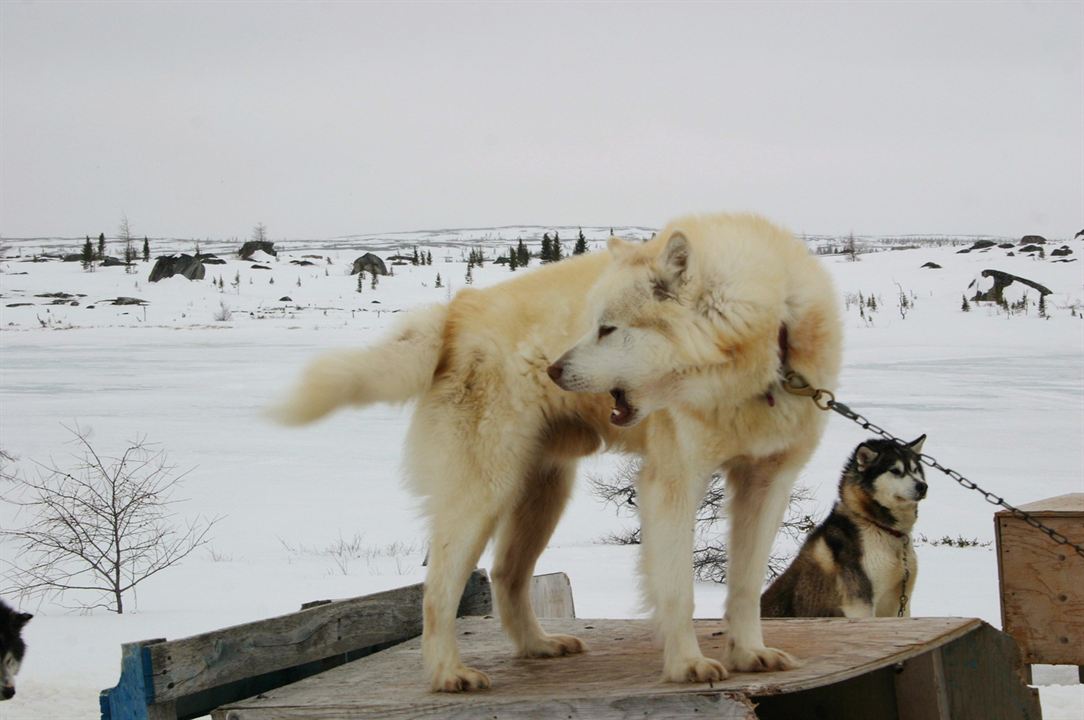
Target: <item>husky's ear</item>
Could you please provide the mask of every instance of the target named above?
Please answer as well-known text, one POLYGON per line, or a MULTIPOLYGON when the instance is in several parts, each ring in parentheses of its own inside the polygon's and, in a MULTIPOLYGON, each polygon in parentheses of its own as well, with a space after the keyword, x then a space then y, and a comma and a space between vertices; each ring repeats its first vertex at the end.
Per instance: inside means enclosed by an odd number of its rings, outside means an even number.
POLYGON ((616 236, 611 236, 607 242, 607 248, 614 258, 620 260, 628 256, 637 246, 630 242, 616 236))
POLYGON ((924 442, 926 438, 925 433, 915 440, 907 444, 908 448, 917 454, 921 453, 924 442))
POLYGON ((659 269, 663 278, 668 284, 675 285, 680 284, 684 281, 690 258, 690 247, 687 237, 678 230, 671 235, 660 258, 659 269))
POLYGON ((855 453, 855 461, 859 471, 864 471, 874 463, 879 456, 877 451, 864 444, 858 447, 855 453))
POLYGON ((33 617, 33 615, 28 613, 17 613, 14 618, 13 622, 16 630, 20 629, 30 621, 33 617))

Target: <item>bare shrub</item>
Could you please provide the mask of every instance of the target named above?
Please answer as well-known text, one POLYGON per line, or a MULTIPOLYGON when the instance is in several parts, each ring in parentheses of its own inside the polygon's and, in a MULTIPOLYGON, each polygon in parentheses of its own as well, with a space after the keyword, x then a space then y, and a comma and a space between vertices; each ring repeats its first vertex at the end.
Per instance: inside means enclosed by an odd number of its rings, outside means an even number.
POLYGON ((29 517, 26 525, 0 533, 19 547, 18 560, 8 563, 7 580, 25 596, 63 596, 74 592, 78 597, 77 606, 84 609, 103 608, 123 614, 125 595, 139 584, 179 562, 209 541, 208 533, 219 519, 196 519, 177 529, 171 507, 180 501, 172 497, 186 473, 177 476, 164 451, 157 450, 143 439, 131 441, 119 457, 101 456, 91 444, 88 433, 77 426, 68 429, 78 450, 71 467, 39 463, 38 479, 16 478, 18 495, 6 501, 18 505, 29 517))
MULTIPOLYGON (((717 473, 711 478, 706 494, 697 511, 695 526, 696 535, 693 554, 693 566, 696 580, 724 583, 727 576, 727 549, 718 523, 726 517, 725 478, 717 473)), ((610 477, 589 476, 594 495, 605 503, 614 505, 619 514, 634 516, 636 511, 636 490, 635 483, 641 469, 641 461, 636 458, 624 458, 610 477)), ((788 537, 797 541, 815 527, 815 522, 804 508, 813 498, 806 488, 797 487, 791 495, 787 512, 780 531, 788 537)), ((641 540, 639 525, 616 533, 612 533, 600 539, 604 543, 621 545, 640 544, 641 540)), ((789 558, 773 554, 769 560, 769 577, 774 578, 786 568, 789 558)))

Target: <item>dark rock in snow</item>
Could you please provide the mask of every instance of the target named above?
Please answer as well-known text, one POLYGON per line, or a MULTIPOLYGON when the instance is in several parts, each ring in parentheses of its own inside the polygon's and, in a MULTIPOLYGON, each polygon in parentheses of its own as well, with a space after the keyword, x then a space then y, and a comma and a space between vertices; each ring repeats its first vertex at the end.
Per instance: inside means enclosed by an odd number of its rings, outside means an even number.
POLYGON ((1003 243, 998 245, 999 248, 1004 249, 1012 249, 1016 246, 1012 243, 1003 243))
POLYGON ((1038 245, 1046 244, 1047 240, 1043 236, 1033 235, 1026 235, 1021 238, 1019 245, 1032 244, 1040 244, 1038 245))
POLYGON ((362 271, 372 274, 385 275, 389 275, 384 261, 373 253, 365 253, 354 261, 350 274, 355 275, 362 271))
POLYGON ((941 269, 943 266, 931 261, 926 263, 921 266, 923 268, 937 269, 941 269))
POLYGON ((1051 294, 1051 290, 1040 284, 1002 271, 988 269, 981 272, 982 277, 993 278, 994 284, 990 289, 984 292, 977 292, 971 300, 981 302, 998 302, 1002 299, 1004 290, 1016 281, 1037 291, 1043 296, 1051 294))
POLYGON ((226 260, 220 258, 213 254, 204 254, 200 253, 197 256, 203 264, 222 265, 226 264, 226 260))
POLYGON ((1066 256, 1073 254, 1073 252, 1066 244, 1054 250, 1049 254, 1053 257, 1057 257, 1066 256))
POLYGON ((148 304, 148 302, 138 298, 121 296, 107 302, 117 306, 136 305, 142 306, 148 304))
POLYGON ((261 265, 257 264, 254 264, 250 266, 250 268, 256 270, 270 270, 272 269, 268 266, 261 265))
POLYGON ((1020 253, 1028 253, 1037 252, 1043 249, 1039 245, 1032 244, 1019 248, 1020 253))
POLYGON ((238 252, 239 257, 243 260, 249 259, 252 255, 258 251, 262 251, 270 255, 277 257, 277 252, 274 248, 274 243, 270 241, 246 241, 238 252))
POLYGON ((292 298, 288 296, 284 296, 280 298, 279 299, 280 302, 292 302, 292 298))
POLYGON ((316 264, 308 260, 291 260, 290 263, 301 266, 312 266, 316 264))
POLYGON ((166 256, 158 256, 148 278, 150 282, 154 282, 177 275, 181 275, 189 280, 200 280, 204 279, 206 272, 202 263, 198 257, 182 253, 166 256))
POLYGON ((121 259, 110 256, 107 256, 101 261, 100 266, 105 267, 120 267, 130 265, 121 259))
POLYGON ((35 297, 46 298, 69 299, 77 296, 75 295, 63 292, 53 292, 51 293, 46 293, 36 294, 35 297))

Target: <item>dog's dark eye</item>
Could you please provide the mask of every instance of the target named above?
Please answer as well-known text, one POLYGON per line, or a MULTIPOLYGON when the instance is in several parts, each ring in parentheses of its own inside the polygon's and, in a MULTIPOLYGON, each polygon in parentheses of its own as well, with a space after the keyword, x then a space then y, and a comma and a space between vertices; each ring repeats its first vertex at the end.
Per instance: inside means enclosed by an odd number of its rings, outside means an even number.
POLYGON ((601 325, 598 330, 598 339, 602 340, 601 339, 614 332, 617 329, 613 326, 601 325))
POLYGON ((897 468, 892 468, 890 471, 894 476, 901 477, 903 476, 903 472, 897 468))

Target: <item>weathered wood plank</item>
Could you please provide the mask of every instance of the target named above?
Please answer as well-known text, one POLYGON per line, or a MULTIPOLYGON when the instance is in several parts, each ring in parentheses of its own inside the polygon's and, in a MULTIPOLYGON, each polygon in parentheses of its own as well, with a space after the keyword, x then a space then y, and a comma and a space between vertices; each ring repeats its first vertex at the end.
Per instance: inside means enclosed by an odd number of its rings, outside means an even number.
MULTIPOLYGON (((1043 533, 1004 511, 995 515, 1002 618, 1002 626, 1020 645, 1027 663, 1084 665, 1084 560, 1068 547, 1057 544, 1043 533)), ((1042 522, 1061 533, 1075 543, 1084 543, 1084 494, 1077 493, 1041 501, 1024 506, 1042 518, 1042 522)))
POLYGON ((565 573, 552 573, 533 577, 530 594, 532 607, 539 618, 554 618, 575 619, 575 611, 572 590, 569 578, 565 573))
MULTIPOLYGON (((847 681, 926 653, 979 628, 981 621, 960 618, 794 619, 764 621, 766 642, 791 651, 806 661, 802 668, 784 673, 736 674, 720 684, 682 685, 661 682, 661 657, 649 622, 622 620, 544 620, 547 631, 579 635, 591 648, 586 654, 545 660, 515 659, 496 619, 468 618, 459 621, 461 652, 466 663, 489 674, 495 686, 486 692, 451 695, 429 693, 423 676, 419 641, 415 640, 282 689, 266 692, 263 697, 219 708, 213 716, 218 720, 280 720, 306 718, 492 717, 484 713, 499 707, 501 717, 519 717, 513 713, 547 704, 568 709, 583 703, 580 718, 624 697, 624 707, 666 707, 669 696, 733 694, 763 698, 847 681)), ((708 656, 722 657, 727 639, 718 621, 696 621, 700 645, 708 656)))
POLYGON ((1018 647, 1011 637, 985 624, 940 649, 951 720, 1041 720, 1041 711, 1037 698, 1022 680, 1022 663, 1018 647))
POLYGON ((942 657, 940 651, 932 651, 906 661, 895 677, 895 689, 899 713, 899 720, 951 720, 943 670, 942 657))
MULTIPOLYGON (((332 602, 295 613, 151 646, 155 703, 169 701, 241 679, 296 666, 369 647, 408 639, 421 634, 423 584, 418 584, 354 599, 332 602)), ((488 579, 477 571, 472 577, 460 607, 460 613, 483 614, 493 611, 488 579)))
POLYGON ((780 695, 755 697, 757 720, 899 720, 894 690, 894 670, 889 666, 846 680, 832 684, 780 695))
MULTIPOLYGON (((278 720, 358 720, 365 718, 400 720, 426 719, 455 720, 475 720, 497 718, 504 720, 627 720, 631 718, 645 718, 651 720, 685 720, 699 716, 720 720, 759 720, 749 699, 716 692, 705 692, 696 694, 651 696, 636 698, 612 697, 590 697, 535 701, 529 704, 518 702, 487 702, 483 700, 465 706, 441 701, 445 696, 434 695, 427 705, 382 708, 377 710, 335 706, 283 708, 273 716, 278 720)), ((225 714, 225 720, 247 720, 251 717, 263 718, 263 714, 253 715, 242 709, 232 709, 225 714)))

